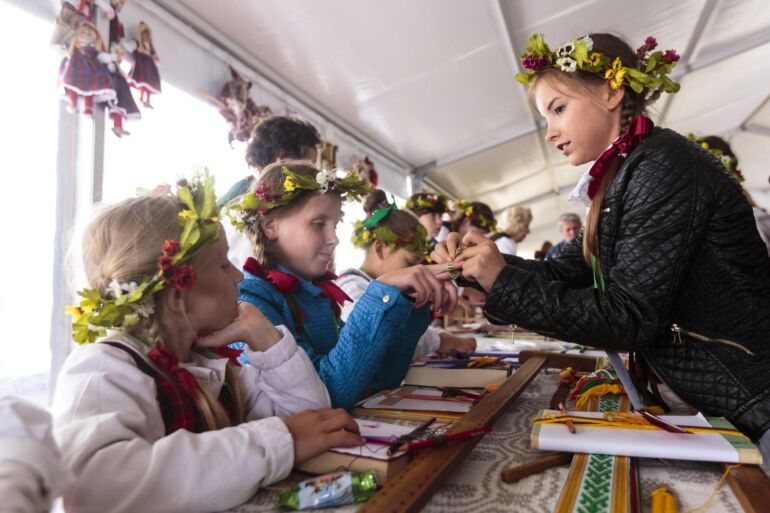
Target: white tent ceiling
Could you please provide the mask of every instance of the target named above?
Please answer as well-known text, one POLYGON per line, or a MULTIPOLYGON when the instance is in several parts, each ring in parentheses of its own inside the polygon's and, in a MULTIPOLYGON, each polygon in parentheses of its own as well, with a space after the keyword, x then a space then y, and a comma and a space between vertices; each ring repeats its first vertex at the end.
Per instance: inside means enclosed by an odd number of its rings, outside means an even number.
POLYGON ((682 132, 721 133, 733 142, 750 190, 761 205, 770 206, 770 101, 770 4, 765 0, 582 0, 327 0, 320 2, 309 0, 156 0, 158 4, 189 23, 214 32, 264 64, 273 76, 300 90, 410 166, 428 185, 458 196, 479 199, 497 210, 519 203, 534 208, 533 232, 521 249, 532 251, 546 238, 556 239, 555 218, 570 208, 564 197, 581 173, 542 141, 542 130, 528 105, 525 92, 512 77, 519 70, 516 56, 524 47, 529 33, 542 32, 555 44, 584 33, 606 31, 622 34, 635 47, 648 35, 656 36, 661 47, 677 49, 683 57, 677 72, 683 91, 656 104, 658 122, 682 132))

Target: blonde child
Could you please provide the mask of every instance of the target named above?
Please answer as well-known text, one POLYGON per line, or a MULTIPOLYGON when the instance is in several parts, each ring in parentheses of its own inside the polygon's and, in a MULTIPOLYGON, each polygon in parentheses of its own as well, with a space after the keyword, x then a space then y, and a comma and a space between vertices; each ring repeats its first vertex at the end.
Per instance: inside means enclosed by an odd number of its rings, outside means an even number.
POLYGON ((85 269, 90 288, 80 292, 82 302, 69 310, 75 315, 74 338, 83 345, 68 358, 59 377, 54 404, 56 436, 65 465, 76 474, 76 483, 63 494, 66 509, 84 512, 197 512, 220 511, 247 501, 260 487, 284 478, 295 464, 336 445, 361 443, 354 421, 344 412, 327 409, 330 398, 304 352, 284 326, 273 326, 254 306, 237 303, 237 284, 243 276, 227 259, 227 244, 220 229, 212 179, 207 177, 179 187, 177 196, 141 197, 109 206, 89 225, 83 244, 85 269), (242 340, 251 365, 241 367, 226 344, 242 340))
MULTIPOLYGON (((335 281, 354 302, 343 305, 341 319, 346 321, 360 297, 364 294, 371 281, 377 279, 385 273, 420 264, 424 261, 426 244, 426 230, 417 217, 407 210, 399 210, 394 203, 389 202, 384 191, 376 189, 366 198, 363 206, 368 218, 356 223, 352 241, 355 246, 365 249, 365 260, 359 269, 348 269, 335 281)), ((444 355, 453 350, 464 352, 474 352, 476 347, 475 339, 467 337, 458 337, 429 326, 427 330, 419 340, 413 358, 421 357, 435 352, 444 355)))
POLYGON ((495 245, 481 236, 452 234, 434 252, 435 261, 448 262, 461 240, 465 247, 452 266, 488 293, 485 314, 496 323, 516 324, 557 338, 616 351, 630 351, 640 376, 654 372, 684 400, 708 415, 723 416, 761 444, 765 457, 770 457, 770 343, 770 260, 755 227, 752 211, 739 186, 725 173, 722 163, 704 149, 671 130, 656 128, 645 114, 647 106, 664 92, 675 93, 680 87, 668 77, 679 58, 674 50, 656 51, 657 42, 651 36, 635 51, 614 34, 590 34, 551 50, 540 35, 532 36, 522 63, 527 72, 516 77, 528 85, 535 107, 547 123, 546 138, 576 166, 594 162, 570 196, 590 207, 584 231, 555 257, 542 263, 500 254, 495 245))
POLYGON ((515 206, 508 209, 505 214, 506 222, 507 220, 505 229, 490 236, 490 239, 494 241, 500 252, 505 254, 516 255, 518 243, 522 242, 526 236, 530 233, 530 225, 533 218, 531 208, 520 206, 515 206))
POLYGON ((357 199, 370 191, 369 186, 354 174, 341 177, 331 172, 322 172, 305 162, 278 162, 264 169, 253 192, 244 196, 237 208, 245 231, 252 241, 255 256, 244 265, 245 278, 239 286, 241 299, 259 308, 272 323, 286 325, 310 357, 328 389, 334 406, 351 408, 367 391, 398 386, 406 373, 418 340, 428 327, 430 312, 426 305, 432 303, 434 311, 454 309, 456 290, 441 266, 414 266, 385 273, 371 283, 344 324, 339 320, 340 305, 350 300, 333 282, 334 276, 327 272, 337 243, 336 226, 341 218, 342 199, 357 199))

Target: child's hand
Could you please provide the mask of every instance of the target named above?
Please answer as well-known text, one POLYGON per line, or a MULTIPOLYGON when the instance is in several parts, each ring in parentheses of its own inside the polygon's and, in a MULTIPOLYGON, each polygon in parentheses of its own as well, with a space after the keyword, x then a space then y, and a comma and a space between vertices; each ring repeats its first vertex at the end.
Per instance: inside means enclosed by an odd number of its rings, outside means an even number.
POLYGON ((455 267, 461 270, 462 277, 475 281, 488 293, 499 274, 506 265, 505 260, 494 242, 482 235, 474 232, 470 232, 462 238, 462 243, 465 247, 455 260, 455 267))
POLYGON ((472 353, 476 351, 477 345, 476 340, 471 337, 463 337, 444 332, 439 333, 440 340, 440 344, 436 352, 440 356, 446 356, 453 350, 463 353, 472 353))
POLYGON ((434 311, 453 311, 457 302, 457 289, 449 279, 448 273, 445 264, 433 264, 431 265, 418 265, 385 273, 378 278, 380 282, 395 286, 414 299, 417 308, 432 302, 434 311))
POLYGON ((431 255, 431 260, 438 264, 444 264, 453 259, 456 249, 462 243, 462 237, 459 233, 451 232, 445 239, 438 243, 436 245, 431 255))
POLYGON ((280 340, 282 335, 258 309, 249 303, 241 302, 238 306, 238 312, 234 320, 224 328, 202 337, 197 340, 197 345, 203 347, 217 347, 240 341, 245 342, 252 351, 266 351, 280 340))
POLYGON ((361 446, 365 441, 359 434, 358 426, 351 416, 343 409, 316 409, 310 410, 288 417, 284 421, 292 436, 294 444, 294 462, 297 464, 316 456, 334 447, 347 446, 361 446))

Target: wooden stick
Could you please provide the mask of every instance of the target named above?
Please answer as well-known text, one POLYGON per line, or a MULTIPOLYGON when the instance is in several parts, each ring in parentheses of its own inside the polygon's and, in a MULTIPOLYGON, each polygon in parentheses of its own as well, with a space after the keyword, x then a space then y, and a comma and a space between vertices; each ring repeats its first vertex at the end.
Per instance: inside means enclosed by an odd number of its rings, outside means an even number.
MULTIPOLYGON (((392 479, 361 507, 359 513, 407 513, 420 511, 454 469, 467 455, 479 441, 479 436, 447 446, 429 448, 420 452, 409 465, 392 479)), ((516 399, 536 376, 544 366, 547 358, 541 354, 530 358, 496 391, 485 398, 468 413, 456 422, 449 432, 463 431, 491 424, 502 414, 506 406, 516 399)))
POLYGON ((743 466, 731 469, 727 476, 727 480, 733 492, 746 513, 762 513, 767 512, 770 505, 770 479, 760 467, 752 465, 741 465, 743 466))
POLYGON ((571 366, 574 370, 582 372, 591 372, 596 370, 596 358, 589 356, 570 354, 536 351, 527 351, 519 352, 519 361, 522 365, 530 358, 540 356, 546 356, 546 367, 562 369, 571 366))
POLYGON ((501 478, 505 483, 514 483, 526 477, 543 472, 551 468, 572 463, 573 453, 557 452, 502 471, 501 478))

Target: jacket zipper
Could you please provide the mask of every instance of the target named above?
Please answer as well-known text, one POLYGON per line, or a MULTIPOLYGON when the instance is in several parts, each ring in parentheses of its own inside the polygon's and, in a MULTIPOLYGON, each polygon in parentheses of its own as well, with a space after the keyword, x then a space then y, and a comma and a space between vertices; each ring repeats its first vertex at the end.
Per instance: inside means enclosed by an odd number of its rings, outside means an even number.
POLYGON ((711 343, 717 343, 727 345, 740 350, 745 353, 751 356, 755 356, 753 352, 745 346, 737 342, 731 340, 720 338, 710 338, 698 333, 693 332, 680 327, 678 324, 672 324, 671 331, 675 333, 674 339, 674 343, 678 345, 682 344, 682 340, 681 336, 682 334, 702 342, 711 343))

